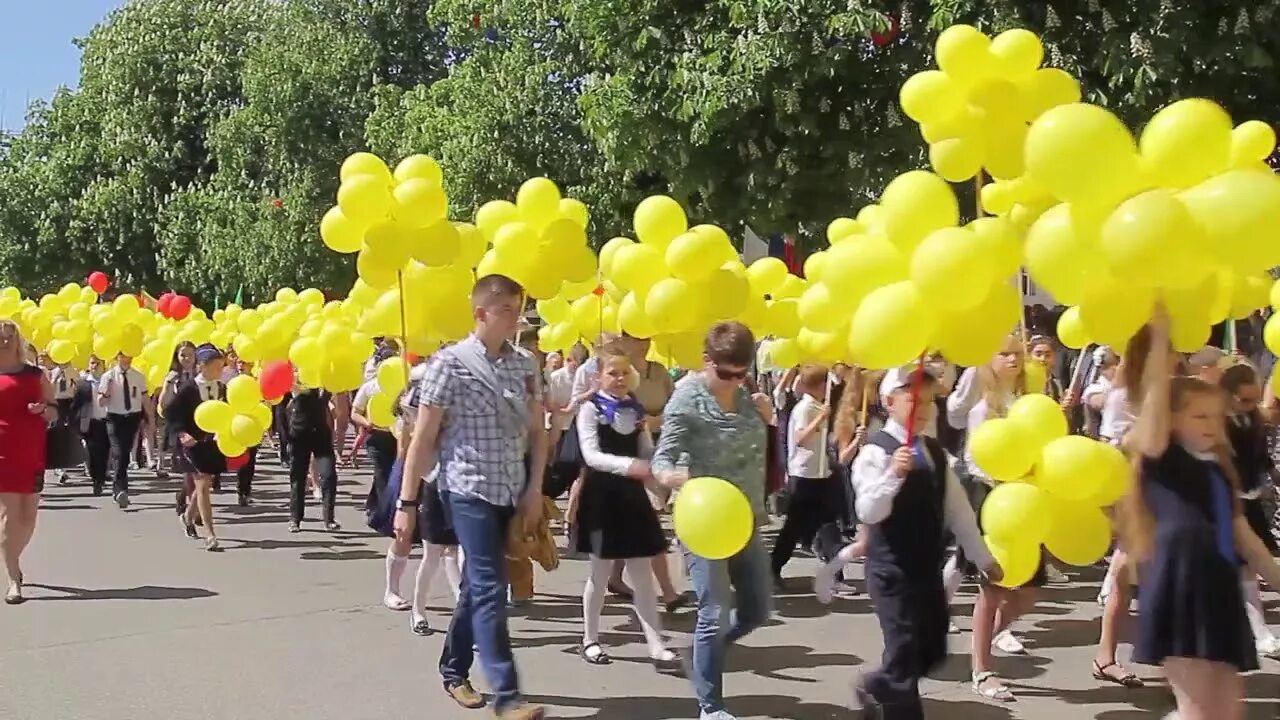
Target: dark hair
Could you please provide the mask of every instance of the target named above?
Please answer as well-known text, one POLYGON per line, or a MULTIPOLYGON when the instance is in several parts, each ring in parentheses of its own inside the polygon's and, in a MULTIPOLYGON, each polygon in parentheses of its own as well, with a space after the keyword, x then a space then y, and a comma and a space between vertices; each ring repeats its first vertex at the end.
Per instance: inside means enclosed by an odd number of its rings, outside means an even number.
POLYGON ((580 343, 576 343, 568 350, 568 355, 580 363, 584 362, 588 356, 588 352, 585 346, 580 343))
POLYGON ((754 359, 755 341, 752 331, 744 324, 734 321, 717 322, 709 329, 704 341, 704 353, 713 363, 745 367, 749 367, 754 359))
POLYGON ((524 290, 518 282, 504 275, 496 274, 491 274, 478 279, 473 288, 471 295, 472 306, 478 307, 494 299, 520 297, 524 296, 524 290))
POLYGON ((809 388, 816 387, 820 385, 825 386, 829 371, 825 366, 814 364, 801 365, 799 372, 799 381, 802 386, 809 388))
POLYGON ((174 349, 171 360, 171 371, 178 372, 183 371, 179 360, 179 354, 184 348, 192 350, 193 364, 195 360, 196 345, 190 341, 182 341, 174 349))
POLYGON ((1233 394, 1237 392, 1241 386, 1252 384, 1260 385, 1261 383, 1258 373, 1251 366, 1241 363, 1233 366, 1224 371, 1220 381, 1221 387, 1229 393, 1233 394))

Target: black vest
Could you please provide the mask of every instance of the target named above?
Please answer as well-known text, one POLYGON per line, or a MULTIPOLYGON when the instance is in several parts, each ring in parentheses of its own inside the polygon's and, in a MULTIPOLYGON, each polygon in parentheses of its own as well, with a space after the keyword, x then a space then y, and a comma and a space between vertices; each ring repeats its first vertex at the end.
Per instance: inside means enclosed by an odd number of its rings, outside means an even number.
MULTIPOLYGON (((900 569, 913 581, 940 582, 940 572, 944 559, 946 531, 944 513, 947 461, 946 455, 935 439, 920 436, 933 467, 917 462, 907 476, 894 500, 891 513, 881 522, 871 526, 867 554, 868 563, 900 569)), ((891 455, 903 444, 883 430, 870 435, 867 442, 891 455)))
POLYGON ((1248 424, 1243 427, 1238 424, 1235 417, 1228 416, 1226 426, 1228 438, 1233 450, 1233 460, 1244 491, 1252 491, 1258 488, 1271 468, 1271 463, 1266 444, 1265 429, 1261 420, 1257 413, 1247 414, 1248 424))

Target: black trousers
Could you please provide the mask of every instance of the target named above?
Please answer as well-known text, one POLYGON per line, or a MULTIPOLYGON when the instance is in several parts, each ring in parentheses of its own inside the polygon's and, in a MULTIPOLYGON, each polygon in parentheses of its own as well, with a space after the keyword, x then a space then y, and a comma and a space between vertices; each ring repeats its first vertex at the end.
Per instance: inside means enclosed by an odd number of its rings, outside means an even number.
POLYGON ((291 395, 286 394, 281 401, 272 407, 273 429, 277 441, 280 463, 286 467, 290 467, 290 441, 287 431, 288 424, 287 419, 287 408, 291 395))
POLYGON ((251 495, 252 491, 252 485, 256 469, 256 461, 259 450, 259 446, 255 446, 248 449, 247 454, 248 455, 246 463, 237 470, 237 486, 238 494, 245 496, 251 495))
POLYGON ((385 491, 397 454, 397 443, 395 437, 391 432, 384 430, 371 430, 366 439, 365 447, 373 465, 373 474, 372 483, 366 501, 366 514, 377 508, 381 497, 385 491))
POLYGON ((87 456, 88 473, 95 492, 101 492, 106 484, 111 448, 106 419, 95 419, 89 421, 84 438, 87 456))
POLYGON ((128 491, 129 479, 128 470, 139 428, 143 418, 141 412, 128 414, 108 414, 106 425, 113 462, 113 494, 128 491))
POLYGON ((862 687, 881 707, 883 720, 924 720, 924 711, 919 692, 919 681, 945 660, 947 653, 948 609, 940 575, 937 571, 908 574, 900 568, 869 561, 866 567, 866 579, 874 610, 882 630, 884 647, 881 668, 862 676, 862 687))
POLYGON ((307 476, 314 457, 317 477, 322 493, 322 510, 324 522, 334 520, 337 489, 337 476, 335 452, 331 438, 319 438, 311 436, 291 437, 290 446, 290 510, 291 520, 299 523, 304 519, 307 493, 307 476))
MULTIPOLYGON (((844 495, 837 477, 831 476, 824 478, 791 477, 791 493, 786 518, 776 539, 772 554, 772 573, 776 578, 792 556, 798 544, 810 544, 824 524, 835 527, 834 523, 838 520, 844 500, 844 495)), ((837 549, 823 548, 823 554, 834 553, 837 549)))

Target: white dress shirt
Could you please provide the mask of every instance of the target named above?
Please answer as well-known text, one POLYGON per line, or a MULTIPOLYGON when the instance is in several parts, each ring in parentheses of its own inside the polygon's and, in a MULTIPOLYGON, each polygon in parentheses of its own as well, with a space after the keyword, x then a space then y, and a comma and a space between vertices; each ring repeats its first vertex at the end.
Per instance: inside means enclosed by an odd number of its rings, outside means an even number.
POLYGON ((946 402, 948 425, 957 430, 964 430, 969 428, 968 424, 971 410, 981 399, 981 384, 978 380, 978 367, 969 367, 961 374, 946 402))
POLYGON ((554 370, 548 377, 548 410, 554 419, 553 426, 557 430, 566 431, 574 420, 573 413, 561 413, 560 410, 569 406, 574 396, 572 392, 576 373, 566 366, 554 370))
POLYGON ((1135 420, 1128 398, 1127 389, 1122 387, 1112 387, 1107 394, 1104 401, 1099 430, 1099 434, 1105 441, 1118 446, 1130 430, 1135 420))
MULTIPOLYGON (((585 464, 594 470, 624 476, 636 458, 609 454, 600 449, 599 428, 602 419, 599 410, 593 402, 584 402, 579 409, 576 420, 581 454, 585 464)), ((614 430, 622 434, 638 433, 639 459, 647 459, 652 456, 654 448, 650 433, 636 429, 643 427, 644 417, 626 409, 621 409, 615 416, 612 426, 614 430)))
POLYGON ((88 409, 82 412, 82 417, 86 417, 90 420, 105 420, 107 415, 107 408, 102 404, 97 401, 98 394, 102 384, 102 378, 93 376, 91 373, 86 372, 82 374, 82 380, 88 383, 90 387, 90 397, 94 400, 86 404, 88 409))
MULTIPOLYGON (((869 443, 860 450, 853 464, 852 479, 856 494, 855 509, 859 519, 865 524, 877 524, 888 518, 893 509, 893 503, 905 480, 894 474, 891 467, 891 456, 878 446, 869 443)), ((952 469, 948 466, 945 470, 945 485, 943 510, 945 527, 953 533, 969 559, 982 569, 992 566, 994 560, 983 539, 973 510, 964 491, 952 469)), ((884 426, 884 431, 900 442, 906 442, 906 428, 891 418, 884 426)))
POLYGON ((146 379, 139 370, 131 367, 126 370, 116 365, 105 372, 100 382, 98 390, 100 399, 104 401, 106 410, 109 415, 125 415, 142 413, 144 409, 144 401, 147 391, 146 379), (127 394, 125 390, 126 379, 129 387, 127 394))
POLYGON ((829 473, 826 468, 826 454, 822 443, 824 434, 820 428, 812 433, 804 443, 799 442, 799 436, 818 416, 820 402, 811 395, 804 393, 790 414, 788 433, 788 449, 787 472, 792 477, 817 479, 826 477, 829 473))
POLYGON ((67 368, 62 366, 56 366, 50 374, 50 382, 54 389, 54 394, 55 400, 65 400, 73 398, 75 394, 77 383, 73 373, 67 368))

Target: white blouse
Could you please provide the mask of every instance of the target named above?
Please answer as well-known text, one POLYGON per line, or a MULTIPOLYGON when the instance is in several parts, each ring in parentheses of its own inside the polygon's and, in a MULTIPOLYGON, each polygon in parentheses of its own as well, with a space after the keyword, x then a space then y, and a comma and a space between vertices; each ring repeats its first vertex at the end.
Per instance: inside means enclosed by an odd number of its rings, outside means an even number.
POLYGON ((593 470, 619 475, 624 475, 636 459, 648 459, 652 456, 654 448, 652 438, 644 429, 644 417, 630 408, 622 408, 617 412, 611 424, 613 429, 622 434, 639 433, 639 457, 628 457, 606 453, 601 450, 599 436, 599 427, 604 419, 593 402, 588 401, 582 403, 577 416, 578 439, 584 463, 593 470))

